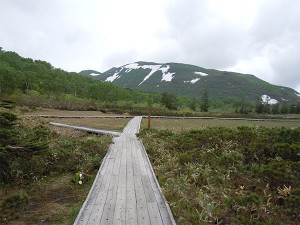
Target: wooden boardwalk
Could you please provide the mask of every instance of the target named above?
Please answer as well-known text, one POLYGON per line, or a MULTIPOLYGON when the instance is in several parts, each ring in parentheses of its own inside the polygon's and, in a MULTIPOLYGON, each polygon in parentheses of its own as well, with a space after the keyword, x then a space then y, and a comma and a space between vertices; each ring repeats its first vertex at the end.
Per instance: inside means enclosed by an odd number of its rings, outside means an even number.
POLYGON ((102 163, 89 194, 80 211, 74 223, 78 225, 94 224, 93 225, 150 225, 171 225, 176 224, 174 220, 168 205, 160 190, 160 188, 145 150, 141 142, 137 139, 135 134, 138 133, 142 117, 134 117, 124 129, 122 134, 118 137, 114 137, 114 142, 110 148, 102 163))
POLYGON ((97 134, 109 134, 115 136, 120 136, 121 134, 121 132, 115 131, 101 130, 99 129, 89 128, 78 126, 68 125, 60 123, 53 122, 49 122, 50 125, 62 127, 67 128, 72 128, 72 129, 84 131, 97 134))

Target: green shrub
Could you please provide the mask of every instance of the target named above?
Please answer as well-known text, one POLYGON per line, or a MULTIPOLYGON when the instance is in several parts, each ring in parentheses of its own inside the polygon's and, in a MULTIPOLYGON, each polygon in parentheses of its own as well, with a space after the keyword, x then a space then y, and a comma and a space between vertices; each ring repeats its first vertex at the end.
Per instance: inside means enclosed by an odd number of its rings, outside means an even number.
POLYGON ((295 183, 299 183, 299 176, 300 174, 296 171, 292 169, 294 164, 295 165, 299 166, 299 164, 294 162, 288 161, 278 160, 274 160, 269 163, 265 165, 262 165, 260 169, 259 174, 260 175, 270 183, 271 187, 275 188, 278 187, 285 185, 291 185, 295 183))
POLYGON ((1 153, 1 147, 0 150, 0 185, 3 184, 7 184, 11 179, 11 169, 9 161, 3 156, 3 153, 1 153))
POLYGON ((15 114, 4 112, 0 112, 0 128, 7 128, 13 126, 15 121, 17 120, 17 116, 15 114))
POLYGON ((0 211, 6 209, 14 207, 20 207, 20 206, 28 204, 29 200, 29 197, 27 193, 25 192, 20 191, 15 193, 11 196, 5 197, 2 202, 1 204, 0 211))
POLYGON ((140 134, 164 193, 171 207, 173 213, 178 224, 261 224, 299 224, 300 186, 299 138, 297 129, 275 128, 271 129, 242 127, 230 129, 214 127, 203 129, 173 133, 167 130, 159 131, 151 129, 143 130, 140 134), (285 186, 291 188, 290 194, 282 197, 278 190, 285 186), (279 198, 284 200, 281 206, 278 201, 279 198))

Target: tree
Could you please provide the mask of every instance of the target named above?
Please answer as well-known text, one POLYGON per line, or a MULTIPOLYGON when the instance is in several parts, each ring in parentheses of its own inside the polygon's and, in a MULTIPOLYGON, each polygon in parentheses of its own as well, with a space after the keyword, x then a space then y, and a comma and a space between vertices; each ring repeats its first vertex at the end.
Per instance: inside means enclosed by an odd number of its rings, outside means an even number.
POLYGON ((161 103, 167 108, 171 110, 176 110, 177 108, 178 99, 177 98, 174 94, 170 94, 170 93, 165 92, 163 93, 162 94, 161 103))
POLYGON ((289 111, 288 105, 284 103, 281 108, 281 114, 287 114, 289 111))
POLYGON ((257 103, 255 108, 255 112, 258 114, 260 114, 264 112, 264 104, 260 101, 258 102, 257 103))
POLYGON ((148 129, 150 129, 150 121, 151 115, 150 115, 152 110, 153 104, 153 100, 151 95, 149 93, 147 102, 148 116, 148 129))
POLYGON ((275 114, 279 114, 279 103, 277 103, 273 105, 272 108, 272 113, 275 114))
POLYGON ((203 93, 200 104, 200 108, 202 112, 208 112, 209 104, 209 102, 208 93, 206 89, 203 93))
POLYGON ((191 110, 196 111, 196 100, 197 99, 193 98, 191 103, 190 106, 191 110))

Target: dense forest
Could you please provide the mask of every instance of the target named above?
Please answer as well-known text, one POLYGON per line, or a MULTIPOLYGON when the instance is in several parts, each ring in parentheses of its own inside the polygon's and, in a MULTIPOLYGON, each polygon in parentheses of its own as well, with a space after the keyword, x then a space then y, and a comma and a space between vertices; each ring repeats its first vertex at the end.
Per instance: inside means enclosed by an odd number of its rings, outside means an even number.
MULTIPOLYGON (((23 58, 14 52, 6 52, 1 49, 0 56, 0 94, 8 94, 15 97, 16 99, 24 94, 32 97, 40 97, 43 99, 53 99, 67 102, 74 101, 77 99, 96 100, 101 102, 130 101, 137 103, 144 102, 147 97, 146 93, 128 90, 119 87, 110 83, 100 82, 88 77, 84 77, 76 73, 63 71, 63 70, 54 68, 51 64, 44 61, 37 60, 33 60, 29 58, 23 58)), ((38 98, 34 99, 38 102, 38 98)))

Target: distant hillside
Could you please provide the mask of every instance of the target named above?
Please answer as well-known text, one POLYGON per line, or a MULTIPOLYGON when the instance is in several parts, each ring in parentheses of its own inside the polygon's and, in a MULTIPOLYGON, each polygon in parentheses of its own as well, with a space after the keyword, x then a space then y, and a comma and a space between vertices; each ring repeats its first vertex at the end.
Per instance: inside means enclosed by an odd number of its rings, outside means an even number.
POLYGON ((84 99, 88 101, 97 100, 97 102, 131 101, 137 103, 146 101, 148 94, 137 91, 127 90, 115 84, 99 81, 91 78, 90 75, 97 73, 98 74, 102 74, 92 70, 86 71, 81 74, 86 73, 89 77, 80 75, 73 72, 69 73, 61 69, 55 68, 48 62, 21 57, 17 53, 8 51, 0 50, 0 95, 12 95, 19 99, 24 95, 35 97, 36 100, 41 98, 40 102, 44 101, 41 99, 52 99, 56 101, 60 100, 72 105, 71 102, 75 99, 84 99))
POLYGON ((93 70, 84 70, 79 73, 80 74, 86 76, 97 76, 101 75, 101 73, 97 71, 93 70))
POLYGON ((300 101, 300 94, 296 91, 287 87, 273 85, 252 75, 202 68, 197 66, 178 63, 171 63, 161 64, 149 62, 136 62, 119 67, 115 67, 95 77, 96 79, 117 84, 122 87, 145 91, 158 92, 168 92, 180 95, 192 97, 200 97, 205 90, 208 91, 210 98, 227 99, 241 99, 255 101, 262 100, 267 101, 271 104, 279 102, 287 102, 288 103, 300 101))

